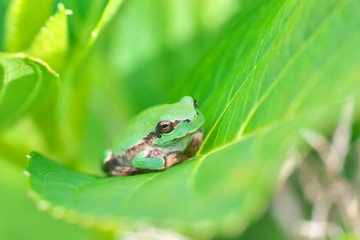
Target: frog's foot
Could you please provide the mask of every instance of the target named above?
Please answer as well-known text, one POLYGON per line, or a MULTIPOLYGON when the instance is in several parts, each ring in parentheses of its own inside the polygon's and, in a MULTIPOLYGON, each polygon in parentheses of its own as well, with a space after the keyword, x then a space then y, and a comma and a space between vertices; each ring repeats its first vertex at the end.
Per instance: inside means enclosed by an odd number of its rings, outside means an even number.
POLYGON ((164 170, 165 168, 166 162, 165 157, 161 151, 154 149, 152 150, 147 150, 143 151, 136 156, 132 161, 133 168, 134 167, 135 167, 139 169, 148 170, 164 170))
POLYGON ((179 163, 188 159, 189 157, 186 155, 180 152, 172 152, 168 154, 165 159, 166 159, 165 164, 165 169, 167 169, 179 163))
POLYGON ((119 164, 112 151, 110 150, 106 150, 103 155, 102 161, 103 165, 103 171, 108 173, 109 172, 115 167, 119 164))
POLYGON ((111 169, 112 170, 108 172, 109 176, 125 176, 137 174, 138 170, 138 169, 134 167, 124 166, 115 166, 115 167, 111 169))
POLYGON ((111 150, 106 150, 103 157, 103 171, 107 173, 108 176, 124 176, 136 174, 138 169, 134 168, 136 167, 128 166, 124 166, 120 163, 118 158, 116 158, 111 150))
POLYGON ((203 142, 204 131, 202 130, 201 130, 196 133, 195 133, 191 142, 188 146, 184 153, 184 154, 188 156, 188 158, 189 158, 195 155, 199 149, 203 142))

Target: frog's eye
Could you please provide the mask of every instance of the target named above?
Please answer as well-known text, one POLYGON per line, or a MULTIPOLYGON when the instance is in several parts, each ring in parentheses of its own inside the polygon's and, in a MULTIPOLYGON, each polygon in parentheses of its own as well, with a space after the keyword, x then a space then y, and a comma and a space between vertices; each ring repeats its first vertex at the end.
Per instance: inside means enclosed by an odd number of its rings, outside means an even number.
POLYGON ((157 129, 161 131, 163 133, 170 133, 173 129, 173 125, 171 121, 162 121, 157 124, 157 129))
POLYGON ((194 98, 193 100, 193 105, 196 110, 197 107, 197 102, 194 98))

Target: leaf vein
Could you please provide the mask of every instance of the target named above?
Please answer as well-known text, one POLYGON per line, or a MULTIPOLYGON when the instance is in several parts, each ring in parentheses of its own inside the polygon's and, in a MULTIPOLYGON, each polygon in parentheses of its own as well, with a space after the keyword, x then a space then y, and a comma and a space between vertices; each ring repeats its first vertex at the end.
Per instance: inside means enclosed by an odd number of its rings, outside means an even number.
MULTIPOLYGON (((287 62, 285 66, 275 78, 273 82, 269 88, 260 99, 254 106, 250 111, 243 124, 241 125, 236 138, 232 141, 226 144, 216 148, 199 158, 191 174, 191 177, 189 178, 190 186, 194 185, 195 178, 198 171, 202 163, 209 155, 234 144, 244 139, 245 136, 243 134, 246 127, 252 118, 259 107, 265 100, 270 94, 274 88, 279 82, 286 72, 294 63, 297 58, 303 53, 306 48, 315 38, 326 25, 330 20, 336 12, 337 13, 345 4, 345 0, 339 3, 338 3, 334 10, 323 19, 317 29, 313 31, 290 58, 287 62)), ((233 102, 243 86, 244 83, 248 80, 250 75, 253 73, 257 66, 257 63, 252 70, 248 75, 243 83, 239 88, 229 103, 226 105, 224 110, 210 130, 199 152, 203 149, 202 148, 217 125, 222 117, 229 108, 229 105, 233 102)))

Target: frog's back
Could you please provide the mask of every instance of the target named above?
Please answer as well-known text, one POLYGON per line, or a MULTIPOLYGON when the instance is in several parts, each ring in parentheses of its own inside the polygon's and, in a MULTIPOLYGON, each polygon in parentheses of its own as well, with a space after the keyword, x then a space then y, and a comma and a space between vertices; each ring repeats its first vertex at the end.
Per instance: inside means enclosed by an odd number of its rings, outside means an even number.
POLYGON ((195 102, 192 97, 187 96, 182 98, 179 102, 172 104, 164 104, 155 106, 145 110, 135 116, 127 122, 117 135, 114 140, 112 148, 115 156, 121 155, 125 151, 143 142, 145 137, 147 137, 150 133, 154 132, 157 125, 160 121, 171 121, 188 119, 193 117, 199 115, 195 109, 195 102))
POLYGON ((132 118, 125 124, 117 134, 114 140, 112 148, 115 155, 121 155, 122 152, 142 142, 143 140, 149 133, 154 132, 156 126, 159 121, 161 121, 161 113, 163 108, 171 104, 165 104, 156 106, 155 106, 145 110, 132 118))

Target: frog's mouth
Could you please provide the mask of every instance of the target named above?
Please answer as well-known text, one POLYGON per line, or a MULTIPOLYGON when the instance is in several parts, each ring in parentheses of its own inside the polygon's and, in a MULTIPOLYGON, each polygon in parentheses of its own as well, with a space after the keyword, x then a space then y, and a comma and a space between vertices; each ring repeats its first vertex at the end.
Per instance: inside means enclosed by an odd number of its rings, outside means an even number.
MULTIPOLYGON (((164 142, 164 144, 168 144, 177 142, 183 139, 196 133, 197 132, 201 131, 201 129, 203 126, 202 124, 200 127, 192 131, 190 131, 185 134, 173 139, 169 141, 164 142)), ((188 119, 185 119, 190 121, 187 122, 189 122, 191 121, 188 119)), ((185 120, 183 121, 184 123, 185 121, 185 120)))

